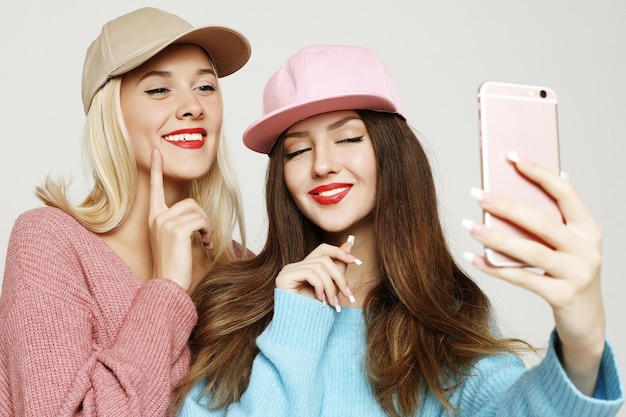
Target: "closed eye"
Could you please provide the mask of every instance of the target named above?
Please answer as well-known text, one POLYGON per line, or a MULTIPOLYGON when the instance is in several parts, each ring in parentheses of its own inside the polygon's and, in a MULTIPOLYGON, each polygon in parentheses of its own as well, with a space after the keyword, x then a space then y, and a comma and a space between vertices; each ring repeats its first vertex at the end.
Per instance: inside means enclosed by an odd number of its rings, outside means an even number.
POLYGON ((347 138, 342 140, 337 141, 336 143, 353 143, 362 142, 364 137, 363 135, 361 136, 351 138, 347 138))
POLYGON ((300 149, 296 151, 289 153, 285 154, 285 158, 289 160, 290 159, 292 159, 297 156, 304 153, 305 152, 310 150, 312 148, 303 148, 305 149, 300 149))
POLYGON ((168 88, 163 87, 159 87, 159 88, 150 89, 145 91, 145 93, 149 95, 164 94, 170 91, 168 88))

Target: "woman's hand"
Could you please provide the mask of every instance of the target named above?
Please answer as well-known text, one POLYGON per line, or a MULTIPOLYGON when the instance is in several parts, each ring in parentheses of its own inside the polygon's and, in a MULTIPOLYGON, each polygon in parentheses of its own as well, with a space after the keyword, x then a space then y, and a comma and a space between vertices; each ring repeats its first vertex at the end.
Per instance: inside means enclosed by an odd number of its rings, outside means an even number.
POLYGON ((589 395, 593 394, 605 342, 605 316, 601 291, 602 234, 581 198, 570 182, 514 154, 512 159, 520 173, 540 186, 555 199, 564 219, 563 223, 543 213, 510 200, 494 195, 480 193, 479 202, 482 208, 496 216, 507 220, 541 238, 551 247, 526 239, 489 229, 481 224, 470 224, 469 228, 473 237, 488 247, 508 255, 545 272, 543 276, 526 268, 510 267, 490 267, 483 257, 475 255, 469 257, 475 267, 489 274, 536 293, 546 300, 552 308, 557 331, 561 345, 561 360, 567 374, 580 391, 589 395))
POLYGON ((150 201, 149 222, 153 260, 153 276, 170 279, 178 284, 187 291, 191 288, 192 280, 193 253, 192 248, 192 237, 196 231, 200 231, 205 249, 212 250, 212 235, 214 230, 206 212, 191 198, 180 201, 170 207, 167 207, 164 194, 162 168, 162 158, 159 152, 155 149, 151 158, 150 201))
POLYGON ((347 265, 361 262, 349 253, 354 239, 350 237, 347 242, 339 247, 327 244, 321 244, 315 249, 302 261, 285 265, 275 280, 276 287, 318 299, 324 303, 329 302, 339 313, 341 309, 337 295, 339 291, 354 303, 354 297, 348 285, 344 275, 347 265))

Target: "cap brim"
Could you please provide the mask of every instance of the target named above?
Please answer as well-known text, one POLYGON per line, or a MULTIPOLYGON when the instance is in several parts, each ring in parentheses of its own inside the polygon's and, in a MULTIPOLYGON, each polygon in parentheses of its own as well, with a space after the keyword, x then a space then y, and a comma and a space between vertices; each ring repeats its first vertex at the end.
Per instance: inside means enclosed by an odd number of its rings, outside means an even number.
POLYGON ((362 94, 346 94, 317 98, 313 101, 308 101, 281 108, 266 115, 249 126, 243 134, 243 141, 245 146, 254 151, 261 153, 269 154, 279 136, 293 124, 300 121, 318 114, 342 110, 357 110, 362 109, 386 112, 397 113, 398 109, 392 102, 380 95, 362 94))
POLYGON ((235 30, 221 26, 205 26, 191 29, 165 42, 160 42, 147 48, 120 65, 111 73, 110 77, 123 74, 138 67, 170 45, 182 43, 188 43, 198 45, 207 51, 214 63, 219 77, 225 77, 235 72, 244 66, 251 54, 251 47, 246 38, 235 30))

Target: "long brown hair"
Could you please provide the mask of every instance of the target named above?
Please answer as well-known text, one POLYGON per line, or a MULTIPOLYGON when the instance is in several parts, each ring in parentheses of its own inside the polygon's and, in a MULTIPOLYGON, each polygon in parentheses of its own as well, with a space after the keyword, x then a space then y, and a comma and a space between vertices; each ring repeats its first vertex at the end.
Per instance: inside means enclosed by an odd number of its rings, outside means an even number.
MULTIPOLYGON (((394 114, 369 111, 358 111, 372 139, 377 160, 378 179, 377 200, 374 215, 381 281, 367 296, 365 312, 367 343, 365 366, 373 394, 384 411, 391 416, 414 416, 429 389, 448 411, 453 411, 447 396, 468 374, 474 361, 489 355, 518 350, 525 345, 519 340, 501 339, 494 335, 490 304, 485 294, 456 264, 447 246, 438 215, 435 186, 428 158, 415 134, 403 118, 394 114)), ((266 204, 269 223, 266 245, 257 257, 223 266, 213 270, 192 294, 200 318, 190 340, 194 363, 178 392, 178 405, 195 383, 204 378, 208 384, 206 393, 211 398, 210 406, 219 408, 239 400, 248 385, 253 361, 258 351, 254 340, 272 320, 274 279, 285 264, 301 261, 321 242, 319 230, 300 213, 286 189, 283 172, 282 136, 270 154, 266 183, 266 204)))

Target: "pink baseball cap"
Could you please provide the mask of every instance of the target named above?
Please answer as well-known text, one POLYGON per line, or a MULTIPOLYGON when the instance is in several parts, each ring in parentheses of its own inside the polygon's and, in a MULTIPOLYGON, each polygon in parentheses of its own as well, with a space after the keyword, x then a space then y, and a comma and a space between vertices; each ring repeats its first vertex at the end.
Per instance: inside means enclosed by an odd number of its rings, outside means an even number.
POLYGON ((304 48, 292 55, 278 71, 270 78, 265 87, 263 98, 263 112, 264 116, 249 126, 243 134, 243 142, 249 148, 257 152, 268 154, 280 135, 294 123, 315 115, 327 112, 342 110, 369 110, 396 113, 406 118, 403 105, 396 87, 387 68, 372 50, 364 47, 350 46, 317 45, 304 48))

